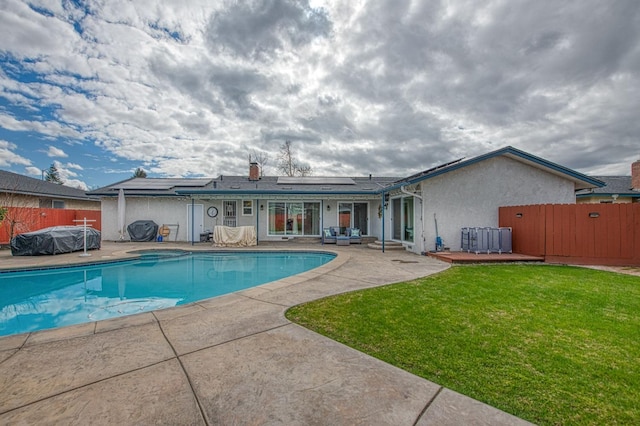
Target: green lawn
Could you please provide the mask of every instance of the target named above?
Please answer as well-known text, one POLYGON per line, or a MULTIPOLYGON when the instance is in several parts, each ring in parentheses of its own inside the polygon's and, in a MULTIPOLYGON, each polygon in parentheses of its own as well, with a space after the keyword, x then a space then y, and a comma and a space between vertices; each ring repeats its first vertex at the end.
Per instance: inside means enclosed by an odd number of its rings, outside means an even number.
POLYGON ((631 276, 574 267, 542 265, 455 266, 440 274, 408 282, 340 295, 291 308, 286 315, 290 320, 434 382, 538 424, 640 424, 640 278, 631 276))

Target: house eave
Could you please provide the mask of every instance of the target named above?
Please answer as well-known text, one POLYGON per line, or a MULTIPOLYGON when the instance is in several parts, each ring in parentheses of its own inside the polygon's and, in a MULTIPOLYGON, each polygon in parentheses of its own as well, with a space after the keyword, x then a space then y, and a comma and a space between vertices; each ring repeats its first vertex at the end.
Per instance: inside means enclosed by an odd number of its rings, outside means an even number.
POLYGON ((175 194, 183 196, 200 196, 207 195, 211 196, 220 195, 224 196, 235 195, 275 196, 300 195, 315 196, 313 197, 323 198, 328 196, 345 195, 361 195, 374 197, 380 192, 376 191, 316 191, 294 190, 281 190, 277 191, 271 190, 210 190, 190 191, 178 190, 175 194))

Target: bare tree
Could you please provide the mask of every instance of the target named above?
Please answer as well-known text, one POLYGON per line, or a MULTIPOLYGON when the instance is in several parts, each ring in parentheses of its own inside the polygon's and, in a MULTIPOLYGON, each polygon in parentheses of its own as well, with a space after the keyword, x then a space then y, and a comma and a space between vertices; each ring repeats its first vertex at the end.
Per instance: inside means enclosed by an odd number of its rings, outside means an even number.
POLYGON ((298 166, 297 171, 300 177, 301 176, 309 176, 313 173, 312 172, 311 166, 307 165, 300 165, 302 166, 298 166))
POLYGON ((249 162, 256 162, 260 169, 260 176, 265 176, 265 169, 269 161, 269 154, 263 151, 258 151, 254 149, 249 156, 249 162))
POLYGON ((278 170, 286 176, 308 176, 312 174, 312 168, 308 165, 302 165, 298 163, 292 151, 291 142, 292 141, 286 140, 280 148, 280 161, 278 165, 278 170))
POLYGON ((19 187, 17 180, 16 182, 5 184, 3 190, 0 190, 0 209, 5 213, 0 221, 0 226, 5 227, 9 242, 16 234, 30 231, 38 222, 38 214, 33 207, 33 201, 30 201, 30 197, 25 195, 19 194, 17 190, 19 187))

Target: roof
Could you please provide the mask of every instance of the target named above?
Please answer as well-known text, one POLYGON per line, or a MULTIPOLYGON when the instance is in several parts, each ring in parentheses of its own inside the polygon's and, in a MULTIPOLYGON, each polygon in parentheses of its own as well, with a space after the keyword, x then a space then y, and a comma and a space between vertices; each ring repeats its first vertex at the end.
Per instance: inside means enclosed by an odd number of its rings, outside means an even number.
POLYGON ((375 195, 380 193, 381 189, 388 186, 399 179, 398 177, 376 177, 302 178, 289 179, 275 176, 265 176, 257 180, 249 180, 248 176, 220 176, 214 179, 179 179, 183 183, 169 186, 171 179, 139 178, 121 182, 89 192, 91 195, 104 196, 117 196, 121 187, 127 196, 209 196, 250 195, 276 196, 281 195, 375 195), (189 181, 194 184, 188 186, 189 181), (167 184, 162 188, 162 183, 167 184))
POLYGON ((387 190, 392 190, 404 186, 414 184, 447 173, 493 158, 503 156, 570 180, 574 182, 576 190, 605 186, 603 182, 597 179, 580 173, 573 170, 509 146, 475 157, 465 161, 462 159, 457 160, 420 172, 406 178, 400 180, 387 190))
POLYGON ((41 197, 49 197, 63 199, 68 199, 92 201, 100 201, 95 197, 91 197, 83 190, 38 179, 33 178, 7 171, 0 170, 0 192, 4 192, 25 195, 41 197))
POLYGON ((576 189, 596 188, 604 186, 604 182, 532 155, 509 146, 465 161, 460 159, 405 177, 313 177, 280 177, 270 176, 262 177, 258 180, 250 180, 248 176, 220 176, 216 178, 194 179, 174 179, 132 178, 88 193, 92 195, 103 196, 118 196, 118 190, 122 188, 126 195, 145 196, 194 196, 202 198, 210 198, 236 196, 262 196, 299 195, 328 197, 334 195, 371 196, 390 191, 481 162, 495 157, 504 156, 567 179, 574 182, 576 189))
POLYGON ((587 189, 576 192, 576 197, 581 198, 596 196, 609 197, 613 195, 617 195, 620 197, 640 198, 640 191, 632 189, 632 176, 595 176, 595 178, 605 183, 605 186, 598 188, 587 189))

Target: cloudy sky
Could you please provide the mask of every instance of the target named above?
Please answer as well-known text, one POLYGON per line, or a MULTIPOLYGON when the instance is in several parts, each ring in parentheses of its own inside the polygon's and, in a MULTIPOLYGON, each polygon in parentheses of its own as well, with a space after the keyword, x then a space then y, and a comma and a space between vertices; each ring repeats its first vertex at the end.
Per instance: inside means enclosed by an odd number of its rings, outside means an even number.
POLYGON ((414 1, 396 0, 262 0, 250 1, 176 0, 0 1, 0 168, 36 177, 54 163, 68 185, 91 189, 128 178, 140 166, 152 177, 203 176, 247 174, 249 154, 267 155, 266 174, 277 174, 279 146, 289 139, 299 162, 311 166, 314 175, 406 175, 462 157, 471 157, 509 145, 590 175, 630 175, 630 163, 640 158, 640 3, 636 0, 513 0, 478 2, 471 0, 414 1))

